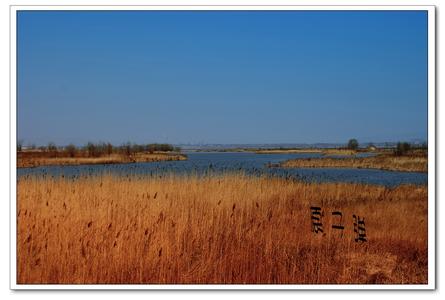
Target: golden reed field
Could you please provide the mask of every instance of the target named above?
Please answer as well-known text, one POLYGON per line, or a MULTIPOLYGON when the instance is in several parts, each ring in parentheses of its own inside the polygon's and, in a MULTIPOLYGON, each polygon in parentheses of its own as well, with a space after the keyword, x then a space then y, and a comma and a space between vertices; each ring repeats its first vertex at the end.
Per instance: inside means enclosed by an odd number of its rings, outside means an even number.
POLYGON ((422 156, 403 156, 381 155, 371 157, 367 157, 329 158, 331 157, 316 158, 294 159, 286 161, 280 164, 280 166, 288 168, 362 168, 412 172, 428 172, 428 159, 426 155, 422 156))
POLYGON ((25 168, 42 166, 57 165, 61 166, 68 165, 98 164, 112 164, 125 163, 148 162, 186 160, 187 156, 180 154, 164 153, 160 152, 156 153, 136 153, 130 156, 119 154, 114 154, 97 157, 68 157, 64 156, 58 157, 48 157, 47 153, 41 153, 37 152, 31 153, 22 152, 18 153, 17 162, 17 168, 25 168))
POLYGON ((182 283, 319 284, 339 283, 352 284, 395 283, 400 284, 427 283, 427 186, 401 186, 392 189, 376 186, 340 183, 324 184, 311 184, 282 179, 249 177, 242 174, 226 174, 221 176, 196 177, 166 176, 161 178, 116 177, 110 176, 98 177, 43 179, 33 177, 18 179, 17 220, 17 280, 19 284, 54 283, 74 284, 119 283, 127 284, 182 283), (366 242, 354 242, 353 214, 365 218, 366 242), (323 210, 323 233, 312 232, 311 206, 320 206, 323 210), (331 225, 337 222, 331 211, 342 211, 344 230, 332 229, 331 225))

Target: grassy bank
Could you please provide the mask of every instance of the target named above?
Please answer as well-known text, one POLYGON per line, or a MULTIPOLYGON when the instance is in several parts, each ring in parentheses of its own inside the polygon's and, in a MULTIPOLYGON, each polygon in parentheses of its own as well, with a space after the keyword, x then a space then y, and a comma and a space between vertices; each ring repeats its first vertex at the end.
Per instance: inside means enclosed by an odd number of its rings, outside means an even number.
MULTIPOLYGON (((353 155, 358 152, 354 150, 345 149, 331 148, 266 148, 228 148, 226 149, 203 149, 195 151, 197 152, 251 152, 259 154, 270 154, 293 153, 321 153, 327 155, 353 155)), ((366 152, 366 150, 361 150, 361 152, 366 152)))
POLYGON ((310 184, 280 179, 252 178, 237 174, 203 178, 187 177, 139 178, 95 177, 76 179, 38 179, 33 177, 19 179, 17 185, 17 283, 279 283, 427 283, 427 187, 401 186, 391 189, 383 187, 341 183, 331 184, 310 184), (368 242, 360 243, 354 241, 352 214, 365 217, 368 242), (312 232, 310 206, 322 206, 324 213, 324 234, 312 232), (330 213, 335 210, 342 211, 344 229, 343 238, 330 226, 334 221, 330 213))
MULTIPOLYGON (((353 150, 345 149, 338 149, 330 148, 326 149, 318 148, 300 148, 296 149, 271 149, 255 150, 254 152, 258 154, 270 154, 291 153, 321 153, 324 155, 353 155, 357 154, 357 151, 353 150)), ((366 150, 362 150, 361 152, 366 152, 366 150)))
MULTIPOLYGON (((354 155, 358 153, 358 151, 349 149, 325 149, 322 151, 324 155, 354 155)), ((367 152, 366 150, 362 150, 361 152, 367 152)))
POLYGON ((121 154, 115 154, 105 155, 98 157, 46 157, 43 155, 18 155, 17 160, 17 168, 31 167, 55 165, 72 165, 95 164, 114 164, 123 163, 146 162, 168 161, 181 160, 186 160, 187 156, 183 154, 173 153, 165 153, 160 152, 156 153, 137 153, 129 155, 121 154))
POLYGON ((397 171, 420 172, 428 172, 428 161, 427 156, 405 156, 383 155, 376 155, 378 156, 358 158, 357 157, 337 158, 331 158, 327 157, 321 158, 295 159, 286 161, 280 164, 281 167, 292 168, 364 168, 397 171))

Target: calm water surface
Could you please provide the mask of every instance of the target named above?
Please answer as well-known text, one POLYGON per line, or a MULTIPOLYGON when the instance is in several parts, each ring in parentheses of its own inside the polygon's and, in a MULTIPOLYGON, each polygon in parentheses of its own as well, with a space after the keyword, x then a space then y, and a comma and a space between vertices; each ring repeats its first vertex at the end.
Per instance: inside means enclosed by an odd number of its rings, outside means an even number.
MULTIPOLYGON (((314 158, 323 156, 318 153, 262 154, 231 152, 216 153, 194 152, 188 154, 188 161, 176 161, 149 163, 115 164, 103 165, 61 166, 51 166, 32 168, 21 168, 16 170, 18 178, 29 175, 40 176, 52 176, 77 177, 85 175, 93 175, 114 174, 124 176, 130 175, 153 176, 160 176, 171 173, 180 174, 191 174, 204 175, 215 173, 238 171, 256 176, 263 175, 276 176, 301 180, 308 182, 347 182, 362 183, 391 186, 407 183, 422 185, 427 184, 427 173, 400 172, 366 169, 314 168, 298 168, 294 169, 282 168, 268 168, 267 163, 276 164, 288 159, 301 158, 314 158)), ((363 153, 357 156, 369 156, 369 153, 363 153)))

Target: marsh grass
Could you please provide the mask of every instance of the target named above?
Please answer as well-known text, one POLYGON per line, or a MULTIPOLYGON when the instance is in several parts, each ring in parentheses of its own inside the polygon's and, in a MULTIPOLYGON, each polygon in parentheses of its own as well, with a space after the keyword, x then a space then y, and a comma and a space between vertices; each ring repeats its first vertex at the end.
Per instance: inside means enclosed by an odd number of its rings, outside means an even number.
POLYGON ((294 159, 286 161, 280 164, 281 167, 290 168, 359 168, 376 169, 396 171, 421 172, 428 172, 428 160, 426 156, 404 156, 380 155, 371 157, 358 157, 336 158, 331 158, 327 157, 319 158, 294 159))
POLYGON ((350 149, 324 149, 323 152, 324 155, 354 155, 358 153, 358 151, 350 149))
MULTIPOLYGON (((324 155, 354 155, 358 153, 358 151, 354 150, 347 149, 333 148, 300 148, 290 149, 282 148, 284 149, 277 148, 279 149, 264 149, 254 150, 255 153, 260 154, 269 154, 292 153, 320 153, 324 155)), ((360 151, 363 152, 367 152, 365 151, 360 151)))
POLYGON ((427 283, 427 189, 423 186, 401 186, 391 189, 383 187, 340 183, 310 184, 275 178, 253 178, 238 173, 200 178, 192 176, 167 176, 159 178, 116 177, 112 176, 50 179, 33 177, 19 179, 17 183, 17 282, 23 284, 48 283, 82 284, 104 283, 172 283, 294 283, 298 284, 339 283, 427 283), (310 205, 320 205, 325 213, 324 223, 325 236, 311 232, 310 205), (356 243, 354 239, 352 214, 365 217, 368 243, 356 243), (340 210, 344 215, 345 234, 341 237, 330 228, 332 210, 340 210))
POLYGON ((17 167, 21 168, 42 166, 55 165, 72 165, 95 164, 116 164, 123 163, 146 162, 171 161, 182 160, 186 160, 187 156, 183 154, 179 154, 158 152, 155 153, 142 152, 129 155, 117 154, 111 154, 98 157, 48 157, 36 155, 27 155, 18 156, 17 161, 17 167))

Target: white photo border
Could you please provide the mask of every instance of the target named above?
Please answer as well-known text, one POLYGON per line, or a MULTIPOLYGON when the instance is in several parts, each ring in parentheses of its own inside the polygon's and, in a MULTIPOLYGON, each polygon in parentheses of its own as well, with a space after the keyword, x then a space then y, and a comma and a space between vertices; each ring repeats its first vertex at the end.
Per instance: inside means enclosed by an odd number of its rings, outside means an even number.
POLYGON ((10 150, 10 276, 10 290, 75 290, 81 289, 90 290, 436 290, 436 284, 436 152, 436 7, 431 5, 324 5, 174 5, 16 5, 10 5, 10 12, 10 150), (428 284, 390 284, 386 285, 378 284, 367 285, 355 284, 232 284, 17 284, 17 277, 16 227, 17 187, 17 156, 16 152, 17 134, 17 43, 17 12, 22 11, 123 11, 136 10, 159 11, 259 11, 364 11, 426 11, 428 15, 428 135, 428 284))

